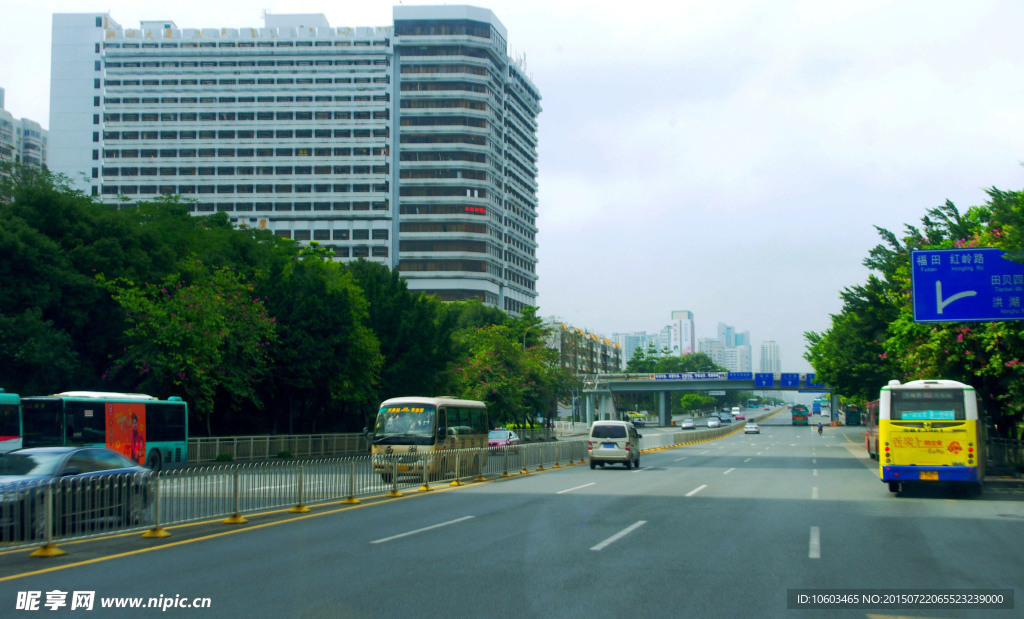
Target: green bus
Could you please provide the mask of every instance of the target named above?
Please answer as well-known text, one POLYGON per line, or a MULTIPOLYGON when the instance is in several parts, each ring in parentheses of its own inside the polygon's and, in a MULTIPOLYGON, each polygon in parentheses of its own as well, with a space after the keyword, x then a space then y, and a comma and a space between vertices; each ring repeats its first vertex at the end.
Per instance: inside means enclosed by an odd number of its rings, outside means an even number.
POLYGON ((22 447, 22 428, 21 401, 18 394, 8 393, 0 388, 0 454, 22 447))
POLYGON ((133 461, 158 471, 168 465, 179 465, 187 463, 188 412, 186 403, 180 397, 171 397, 164 401, 148 395, 138 394, 80 391, 69 391, 47 396, 21 398, 23 414, 23 443, 25 447, 73 445, 104 446, 123 454, 133 461))
POLYGON ((809 425, 809 412, 807 406, 802 404, 795 404, 792 408, 792 425, 809 425))
POLYGON ((862 425, 861 410, 859 406, 850 404, 846 406, 844 414, 844 424, 848 426, 858 426, 862 425))

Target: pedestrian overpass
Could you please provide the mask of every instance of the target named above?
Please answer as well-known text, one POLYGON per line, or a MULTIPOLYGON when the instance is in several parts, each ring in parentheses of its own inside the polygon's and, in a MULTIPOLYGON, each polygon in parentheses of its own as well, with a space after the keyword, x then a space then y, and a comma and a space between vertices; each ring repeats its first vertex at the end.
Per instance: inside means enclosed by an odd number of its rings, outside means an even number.
POLYGON ((615 407, 613 395, 631 393, 657 393, 659 425, 671 425, 668 395, 681 392, 728 391, 796 391, 825 393, 831 391, 826 385, 816 382, 814 373, 693 372, 687 373, 643 374, 600 374, 590 376, 585 382, 583 393, 585 398, 586 418, 588 424, 600 419, 620 419, 621 415, 615 407))

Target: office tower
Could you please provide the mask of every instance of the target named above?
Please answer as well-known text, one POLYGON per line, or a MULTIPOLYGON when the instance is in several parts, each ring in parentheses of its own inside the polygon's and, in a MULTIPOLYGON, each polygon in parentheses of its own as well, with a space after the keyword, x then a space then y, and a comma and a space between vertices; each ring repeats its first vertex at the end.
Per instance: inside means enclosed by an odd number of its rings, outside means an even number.
POLYGON ((264 228, 302 243, 316 241, 334 251, 339 260, 366 258, 398 270, 411 288, 448 300, 477 299, 515 314, 536 301, 537 125, 541 97, 520 63, 508 57, 506 29, 490 10, 464 6, 395 6, 393 25, 369 28, 332 27, 323 15, 266 15, 264 28, 180 28, 172 21, 143 21, 139 28, 123 28, 108 14, 55 14, 53 19, 50 135, 51 169, 68 174, 83 190, 109 202, 151 200, 163 194, 179 194, 196 202, 190 207, 196 215, 223 212, 237 225, 264 228))

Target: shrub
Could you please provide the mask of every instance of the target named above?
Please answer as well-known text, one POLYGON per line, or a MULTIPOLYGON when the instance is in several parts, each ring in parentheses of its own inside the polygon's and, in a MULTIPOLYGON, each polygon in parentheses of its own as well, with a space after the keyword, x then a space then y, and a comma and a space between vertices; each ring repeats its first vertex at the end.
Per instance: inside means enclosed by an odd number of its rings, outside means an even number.
POLYGON ((220 462, 230 462, 234 460, 231 454, 223 453, 217 455, 215 461, 220 462))

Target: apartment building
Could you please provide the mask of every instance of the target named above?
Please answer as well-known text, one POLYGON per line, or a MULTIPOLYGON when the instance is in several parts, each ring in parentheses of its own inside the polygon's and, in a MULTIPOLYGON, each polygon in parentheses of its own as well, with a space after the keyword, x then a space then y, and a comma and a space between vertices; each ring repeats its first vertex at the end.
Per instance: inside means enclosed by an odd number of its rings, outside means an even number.
POLYGON ((17 118, 5 109, 5 90, 0 87, 0 163, 15 163, 38 169, 46 167, 47 163, 48 132, 41 127, 38 122, 25 118, 17 118))
POLYGON ((223 212, 237 225, 264 228, 302 243, 315 241, 333 250, 338 260, 369 259, 398 270, 411 289, 434 294, 445 300, 478 299, 512 313, 536 302, 537 126, 541 97, 520 64, 509 57, 506 29, 490 10, 465 6, 395 6, 392 25, 377 27, 332 27, 323 15, 266 15, 264 28, 180 28, 172 21, 144 21, 139 28, 124 28, 106 14, 54 14, 51 82, 50 167, 71 177, 83 190, 111 202, 151 200, 163 194, 188 197, 196 214, 223 212))

